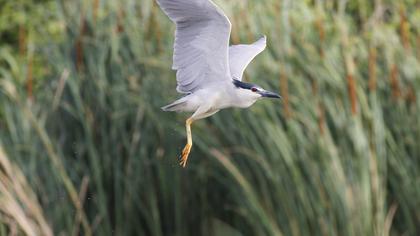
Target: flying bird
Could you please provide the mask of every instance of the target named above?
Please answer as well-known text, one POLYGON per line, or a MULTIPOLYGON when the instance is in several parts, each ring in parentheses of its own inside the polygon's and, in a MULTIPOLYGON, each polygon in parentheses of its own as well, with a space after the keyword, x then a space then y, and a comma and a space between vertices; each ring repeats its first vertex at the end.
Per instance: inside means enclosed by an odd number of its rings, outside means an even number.
POLYGON ((182 151, 180 165, 185 168, 192 145, 191 125, 194 121, 208 117, 225 108, 234 107, 247 108, 261 98, 281 98, 278 94, 265 90, 257 85, 242 81, 244 70, 254 57, 264 50, 266 46, 266 36, 251 44, 242 44, 229 46, 231 23, 223 11, 210 0, 156 0, 161 9, 176 25, 172 69, 176 70, 177 88, 178 92, 185 95, 167 106, 162 107, 163 111, 194 112, 186 121, 187 143, 182 151))

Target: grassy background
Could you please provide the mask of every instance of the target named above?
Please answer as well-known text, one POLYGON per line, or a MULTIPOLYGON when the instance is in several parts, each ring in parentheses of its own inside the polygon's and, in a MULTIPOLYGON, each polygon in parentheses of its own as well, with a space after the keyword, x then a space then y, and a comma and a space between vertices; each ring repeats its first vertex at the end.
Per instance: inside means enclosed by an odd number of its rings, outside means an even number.
POLYGON ((164 113, 159 108, 177 98, 174 72, 170 71, 174 26, 152 0, 91 1, 35 0, 0 1, 0 136, 0 235, 294 235, 418 235, 420 231, 420 100, 420 5, 416 0, 335 1, 249 0, 216 1, 232 21, 232 43, 251 43, 264 33, 268 36, 268 47, 247 69, 245 79, 280 93, 284 101, 259 101, 250 110, 228 109, 193 124, 194 144, 186 170, 179 167, 177 158, 185 142, 184 122, 186 114, 164 113))

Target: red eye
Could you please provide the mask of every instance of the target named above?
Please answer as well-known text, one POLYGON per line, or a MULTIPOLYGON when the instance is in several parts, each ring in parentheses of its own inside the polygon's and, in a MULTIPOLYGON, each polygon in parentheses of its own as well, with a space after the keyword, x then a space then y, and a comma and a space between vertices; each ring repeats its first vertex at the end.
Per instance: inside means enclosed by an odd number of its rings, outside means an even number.
POLYGON ((258 90, 258 89, 254 87, 252 88, 251 89, 252 92, 257 92, 258 90))

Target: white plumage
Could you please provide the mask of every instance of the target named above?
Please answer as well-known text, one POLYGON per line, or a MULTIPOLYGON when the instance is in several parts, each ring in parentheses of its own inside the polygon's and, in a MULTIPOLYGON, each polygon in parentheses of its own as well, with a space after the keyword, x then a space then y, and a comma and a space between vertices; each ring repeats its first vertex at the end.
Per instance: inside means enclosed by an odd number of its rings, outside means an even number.
POLYGON ((211 81, 228 80, 230 75, 228 63, 228 49, 231 27, 231 23, 219 8, 210 1, 206 0, 157 0, 158 3, 162 9, 176 25, 173 59, 173 69, 177 70, 177 81, 178 85, 177 90, 182 93, 186 93, 193 92, 201 88, 207 83, 211 81))
POLYGON ((246 45, 248 44, 233 45, 229 47, 229 58, 230 72, 232 77, 241 80, 245 69, 255 56, 256 56, 265 49, 266 45, 266 35, 257 41, 252 44, 246 45))
POLYGON ((248 107, 260 98, 265 97, 280 98, 277 94, 267 91, 257 85, 241 82, 244 70, 254 57, 264 50, 266 46, 266 36, 249 45, 244 44, 229 46, 229 41, 231 29, 231 23, 224 13, 210 0, 157 0, 158 4, 165 13, 176 25, 172 68, 176 70, 177 84, 177 92, 188 94, 161 109, 168 111, 181 111, 194 112, 192 116, 187 120, 186 125, 188 142, 182 153, 181 165, 185 167, 192 144, 192 140, 190 126, 193 121, 207 117, 224 108, 231 107, 248 107))

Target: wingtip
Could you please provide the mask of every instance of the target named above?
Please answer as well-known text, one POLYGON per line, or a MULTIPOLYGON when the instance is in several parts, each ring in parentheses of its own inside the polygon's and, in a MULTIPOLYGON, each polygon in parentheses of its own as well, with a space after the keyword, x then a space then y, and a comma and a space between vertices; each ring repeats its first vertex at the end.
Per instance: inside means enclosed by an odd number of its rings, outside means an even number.
POLYGON ((257 41, 258 44, 262 44, 266 45, 267 41, 267 39, 266 35, 262 35, 257 41))

